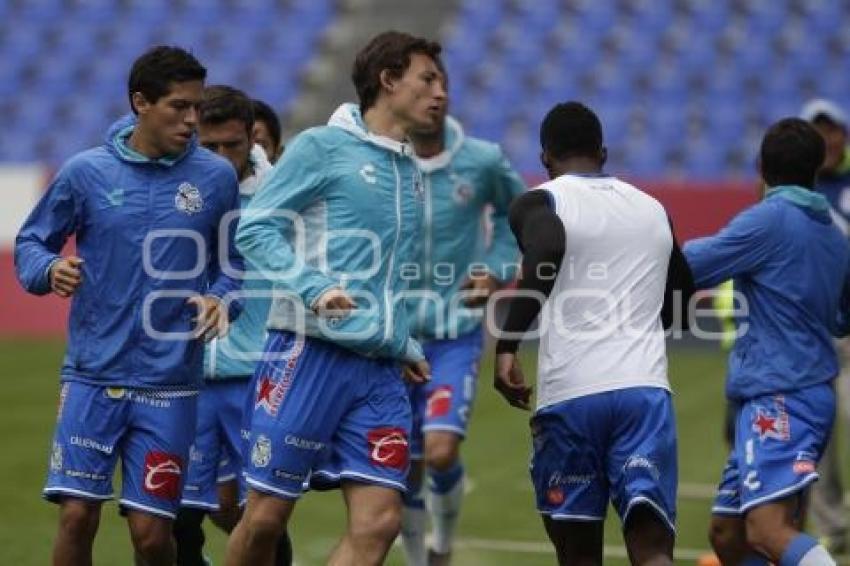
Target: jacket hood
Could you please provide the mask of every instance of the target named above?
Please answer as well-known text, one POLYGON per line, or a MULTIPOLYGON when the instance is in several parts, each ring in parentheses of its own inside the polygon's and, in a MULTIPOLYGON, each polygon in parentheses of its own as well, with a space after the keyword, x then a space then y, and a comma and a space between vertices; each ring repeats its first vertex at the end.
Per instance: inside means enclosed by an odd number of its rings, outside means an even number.
POLYGON ((197 147, 197 135, 193 134, 186 148, 181 154, 174 156, 168 156, 152 159, 138 152, 130 147, 127 142, 138 122, 137 116, 131 113, 124 116, 112 124, 107 132, 105 143, 110 152, 123 161, 131 163, 152 163, 170 167, 179 162, 197 147))
POLYGON ((413 151, 411 145, 406 142, 400 142, 391 138, 374 134, 368 131, 362 118, 358 105, 351 103, 344 103, 334 112, 328 122, 328 126, 340 128, 354 135, 360 139, 368 142, 387 150, 406 156, 413 156, 413 151))
POLYGON ((814 216, 825 221, 830 221, 831 219, 829 202, 823 194, 798 186, 787 185, 774 187, 767 192, 766 198, 780 198, 786 200, 807 211, 814 216))
POLYGON ((447 167, 451 162, 454 156, 459 150, 464 142, 465 136, 463 129, 459 122, 450 116, 447 116, 444 125, 444 147, 443 151, 436 155, 429 158, 416 158, 417 165, 425 173, 431 173, 437 170, 447 167))
POLYGON ((253 174, 240 182, 239 187, 239 193, 243 196, 250 196, 254 195, 261 185, 266 176, 272 167, 263 148, 257 144, 254 144, 250 153, 249 160, 253 169, 253 174))

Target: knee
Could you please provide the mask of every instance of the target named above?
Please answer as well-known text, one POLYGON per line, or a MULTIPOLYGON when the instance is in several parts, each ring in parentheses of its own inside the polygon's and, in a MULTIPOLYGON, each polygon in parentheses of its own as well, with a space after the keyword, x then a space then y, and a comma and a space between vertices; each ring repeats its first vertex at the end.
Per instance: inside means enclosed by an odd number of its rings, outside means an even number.
POLYGON ((97 530, 99 522, 99 506, 82 501, 69 500, 63 503, 60 514, 59 526, 63 532, 77 540, 93 540, 97 530))
POLYGON ((459 441, 442 438, 436 441, 426 443, 425 458, 425 464, 430 469, 439 472, 443 472, 452 468, 458 460, 459 452, 459 441))
POLYGON ((271 544, 285 533, 285 524, 280 518, 267 514, 251 514, 250 516, 246 514, 242 519, 242 525, 240 528, 244 529, 244 534, 248 539, 250 544, 271 544))
POLYGON ((756 513, 750 512, 745 520, 746 528, 746 542, 753 549, 768 556, 781 555, 781 550, 784 546, 783 539, 788 538, 784 525, 765 521, 763 517, 755 517, 756 513))
POLYGON ((171 523, 167 521, 157 520, 137 522, 132 531, 132 540, 134 548, 138 554, 150 562, 156 563, 160 557, 169 556, 173 553, 174 545, 174 541, 172 537, 171 523))
POLYGON ((351 524, 349 534, 352 538, 360 540, 377 541, 393 541, 398 535, 401 528, 401 510, 399 506, 392 506, 371 514, 368 517, 364 516, 359 518, 351 524))
POLYGON ((711 546, 718 554, 722 554, 725 550, 737 545, 740 535, 728 520, 712 518, 709 528, 708 536, 711 546))

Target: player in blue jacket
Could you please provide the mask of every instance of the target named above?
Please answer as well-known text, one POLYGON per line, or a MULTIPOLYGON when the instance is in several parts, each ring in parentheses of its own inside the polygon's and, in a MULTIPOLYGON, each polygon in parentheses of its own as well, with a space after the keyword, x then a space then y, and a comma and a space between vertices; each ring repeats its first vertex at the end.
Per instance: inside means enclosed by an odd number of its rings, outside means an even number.
POLYGON ((690 242, 683 248, 698 288, 711 288, 732 277, 749 313, 736 319, 739 335, 730 354, 726 390, 728 398, 739 401, 734 444, 718 490, 711 529, 711 542, 723 564, 835 564, 827 552, 816 540, 800 531, 802 492, 818 477, 815 469, 832 430, 835 402, 832 384, 839 370, 832 338, 848 331, 846 315, 850 293, 850 248, 845 237, 832 221, 826 197, 813 191, 816 174, 824 159, 824 141, 814 128, 803 120, 791 118, 775 123, 764 136, 760 152, 760 170, 767 189, 763 200, 740 214, 716 235, 690 242))
MULTIPOLYGON (((112 477, 117 458, 122 460, 121 508, 126 513, 135 550, 147 564, 172 564, 175 558, 170 525, 179 505, 195 420, 196 398, 202 373, 203 341, 225 331, 227 316, 224 300, 240 283, 228 274, 219 252, 219 228, 221 217, 239 206, 236 177, 229 163, 196 144, 197 111, 206 71, 190 53, 175 47, 156 47, 139 57, 131 68, 128 89, 133 114, 112 125, 104 145, 76 155, 66 162, 22 227, 16 241, 15 259, 18 276, 25 289, 35 294, 55 293, 72 299, 66 355, 62 366, 59 411, 44 496, 61 505, 58 534, 54 548, 54 564, 89 564, 103 500, 112 499, 112 477), (61 257, 61 249, 70 235, 76 235, 77 255, 61 257)), ((232 243, 225 252, 232 272, 241 271, 242 263, 232 243)))
POLYGON ((284 530, 307 477, 317 486, 341 485, 348 512, 347 532, 331 557, 332 564, 381 564, 400 529, 401 492, 405 491, 411 411, 399 361, 406 362, 405 375, 418 382, 427 379, 428 371, 420 345, 411 337, 404 303, 402 266, 415 262, 415 249, 421 221, 422 181, 406 139, 411 130, 435 126, 445 101, 437 44, 399 32, 386 32, 375 37, 356 57, 352 76, 361 104, 340 106, 326 127, 311 128, 295 138, 243 215, 237 234, 237 245, 261 276, 271 281, 276 292, 270 314, 266 357, 255 370, 246 476, 249 489, 247 507, 228 544, 228 565, 270 563, 277 539, 284 530))
POLYGON ((511 167, 498 145, 466 136, 460 124, 446 115, 437 129, 414 134, 413 140, 419 166, 423 174, 424 198, 423 231, 420 243, 418 271, 411 280, 411 297, 408 306, 415 337, 423 343, 425 355, 432 371, 432 380, 426 384, 410 386, 413 415, 413 434, 411 440, 412 465, 405 502, 402 532, 408 564, 415 566, 427 564, 424 539, 429 511, 434 534, 430 563, 448 562, 464 491, 464 469, 459 456, 460 445, 465 436, 474 400, 483 338, 481 325, 483 306, 490 294, 515 277, 519 255, 507 218, 510 204, 525 188, 521 178, 511 167), (427 470, 429 488, 427 499, 422 497, 423 469, 427 470), (490 238, 483 228, 485 217, 493 222, 490 238))

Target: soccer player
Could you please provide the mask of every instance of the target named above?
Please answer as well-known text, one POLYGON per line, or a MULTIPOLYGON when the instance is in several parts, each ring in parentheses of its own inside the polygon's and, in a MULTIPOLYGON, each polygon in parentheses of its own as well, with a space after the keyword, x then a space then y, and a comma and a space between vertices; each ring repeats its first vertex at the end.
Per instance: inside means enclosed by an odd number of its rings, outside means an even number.
POLYGON ((407 378, 417 381, 427 380, 428 370, 420 344, 411 338, 403 302, 402 264, 415 263, 415 248, 421 222, 422 182, 406 140, 411 130, 435 127, 446 97, 441 77, 438 44, 398 32, 387 32, 374 37, 356 56, 352 76, 360 103, 340 106, 326 127, 311 128, 295 138, 261 190, 243 214, 237 234, 237 245, 282 295, 273 299, 265 360, 257 365, 250 434, 250 462, 245 463, 249 493, 245 514, 228 542, 228 565, 267 563, 310 474, 315 485, 333 486, 340 483, 348 512, 347 531, 329 560, 335 564, 381 564, 400 528, 401 494, 405 489, 411 416, 409 400, 398 362, 404 361, 407 378))
POLYGON ((592 110, 575 101, 556 105, 546 116, 541 127, 542 160, 551 180, 518 198, 510 209, 510 224, 523 253, 521 277, 515 297, 511 299, 496 350, 495 387, 513 407, 529 410, 532 388, 526 384, 516 353, 521 335, 541 312, 541 335, 538 360, 537 409, 531 421, 533 448, 531 471, 537 504, 560 564, 602 564, 604 518, 610 497, 624 525, 624 538, 632 564, 672 564, 677 478, 675 423, 668 381, 664 330, 693 293, 693 283, 662 204, 635 187, 602 172, 606 156, 600 122, 592 110))
POLYGON ((425 202, 418 277, 410 283, 415 292, 408 305, 416 336, 422 343, 433 377, 427 384, 411 386, 410 393, 413 412, 413 432, 411 440, 412 465, 404 509, 402 533, 408 565, 424 565, 427 560, 424 538, 429 513, 433 523, 434 539, 429 559, 432 564, 448 563, 464 490, 464 469, 459 454, 460 445, 465 436, 475 394, 478 366, 482 345, 481 310, 476 308, 484 304, 490 294, 515 277, 518 252, 507 221, 509 204, 526 188, 497 145, 465 136, 460 124, 445 114, 447 107, 442 106, 443 117, 436 129, 416 132, 412 137, 420 169, 423 173, 425 202), (487 244, 481 222, 492 206, 492 241, 487 244), (426 507, 422 496, 423 468, 427 470, 429 487, 426 507), (458 301, 458 293, 467 295, 464 301, 458 301))
POLYGON ((813 127, 801 119, 791 118, 777 122, 767 130, 760 148, 760 172, 767 188, 764 199, 740 214, 716 235, 688 242, 684 249, 698 288, 711 287, 732 277, 736 291, 744 297, 749 314, 735 319, 738 326, 745 325, 730 354, 726 388, 727 396, 740 402, 736 420, 735 441, 721 479, 713 510, 710 540, 723 564, 834 565, 827 551, 799 528, 803 491, 818 478, 815 469, 832 430, 835 402, 832 382, 839 370, 832 337, 847 330, 840 314, 848 299, 850 246, 832 220, 827 198, 812 190, 825 153, 823 139, 813 127))
MULTIPOLYGON (((271 298, 267 295, 271 285, 259 279, 248 279, 243 286, 246 297, 240 317, 235 321, 226 337, 213 339, 206 347, 204 365, 205 384, 198 397, 198 419, 181 506, 174 529, 177 546, 177 564, 181 566, 204 565, 202 550, 204 536, 200 525, 208 512, 214 523, 227 533, 232 531, 240 516, 238 480, 241 476, 243 443, 241 436, 243 409, 250 394, 249 381, 261 353, 265 338, 265 329, 271 298), (225 461, 228 473, 222 475, 221 461, 225 461)), ((205 88, 199 111, 199 141, 202 146, 224 157, 232 164, 239 181, 240 206, 248 204, 272 168, 263 149, 251 141, 254 122, 253 102, 243 92, 228 86, 218 85, 205 88)), ((292 562, 288 539, 284 535, 278 554, 278 565, 292 562)))
MULTIPOLYGON (((231 164, 197 145, 195 133, 206 70, 192 55, 177 47, 155 47, 136 59, 129 74, 128 93, 133 114, 119 120, 110 128, 104 145, 78 154, 66 162, 24 224, 16 240, 15 259, 19 279, 28 292, 72 297, 67 350, 62 368, 58 415, 44 497, 60 504, 59 527, 53 554, 54 564, 90 564, 103 501, 112 499, 112 477, 117 458, 122 458, 121 508, 126 514, 136 555, 147 565, 171 565, 175 559, 171 522, 178 510, 195 424, 197 393, 202 373, 203 341, 225 332, 228 314, 223 298, 239 288, 239 281, 225 274, 219 262, 219 223, 225 214, 238 207, 238 186, 231 164), (64 243, 75 234, 78 255, 59 256, 64 243)), ((241 261, 233 245, 228 247, 229 263, 240 270, 241 261)))
POLYGON ((269 160, 272 164, 276 163, 283 151, 283 146, 281 142, 281 126, 280 121, 277 115, 271 107, 263 101, 255 99, 253 105, 255 120, 252 132, 253 141, 264 149, 269 160))

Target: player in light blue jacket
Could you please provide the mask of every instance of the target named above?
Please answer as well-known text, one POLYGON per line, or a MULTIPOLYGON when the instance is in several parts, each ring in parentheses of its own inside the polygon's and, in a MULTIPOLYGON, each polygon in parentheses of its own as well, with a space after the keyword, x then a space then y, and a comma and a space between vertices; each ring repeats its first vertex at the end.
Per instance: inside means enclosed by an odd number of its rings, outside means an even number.
POLYGON ((735 290, 743 296, 746 313, 735 318, 739 334, 730 354, 726 391, 729 398, 740 402, 736 420, 734 445, 723 473, 713 509, 711 542, 723 564, 836 564, 818 541, 801 531, 799 521, 803 492, 819 477, 815 469, 831 434, 835 409, 835 395, 832 382, 840 371, 832 337, 848 333, 847 316, 850 305, 850 245, 832 220, 827 199, 813 190, 816 172, 824 161, 824 141, 814 128, 803 120, 790 118, 772 125, 761 144, 760 169, 767 188, 764 200, 739 214, 718 234, 688 242, 683 249, 698 288, 709 288, 733 277, 735 290))
POLYGON ((15 258, 19 278, 26 289, 35 294, 55 293, 72 299, 66 356, 61 371, 62 386, 45 497, 61 504, 58 535, 53 552, 56 564, 92 563, 92 546, 99 522, 101 503, 112 498, 112 476, 118 457, 122 460, 121 508, 127 515, 132 539, 139 556, 148 564, 172 564, 175 558, 170 524, 178 508, 194 429, 197 391, 201 383, 203 340, 223 332, 227 317, 223 299, 238 288, 242 263, 233 245, 233 229, 221 242, 220 220, 239 206, 236 177, 229 162, 196 145, 197 111, 206 71, 193 56, 180 48, 156 47, 137 59, 130 73, 128 91, 134 115, 123 118, 110 127, 105 145, 77 154, 64 165, 22 227, 16 241, 15 258), (59 256, 70 235, 76 235, 77 256, 59 256))
POLYGON ((411 441, 412 467, 406 496, 402 532, 408 564, 415 566, 427 564, 424 537, 428 515, 421 492, 424 466, 429 478, 428 502, 434 533, 430 562, 448 562, 463 495, 463 468, 459 455, 460 444, 465 436, 476 390, 478 366, 482 345, 482 307, 491 293, 515 278, 519 254, 507 220, 510 202, 526 189, 521 179, 511 167, 498 145, 466 136, 460 124, 447 115, 436 129, 417 133, 413 138, 424 187, 423 235, 420 239, 419 260, 411 278, 411 299, 408 303, 414 336, 422 342, 434 378, 426 384, 410 386, 413 415, 413 434, 411 441), (492 221, 492 233, 485 231, 485 220, 492 221))
POLYGON ((228 564, 268 563, 308 477, 316 486, 341 486, 348 510, 347 533, 330 558, 333 564, 381 564, 400 528, 401 494, 405 489, 411 417, 409 401, 399 362, 406 362, 406 376, 417 381, 427 380, 428 371, 420 345, 411 337, 404 303, 402 266, 415 261, 415 246, 421 224, 422 182, 406 137, 415 128, 432 127, 440 117, 445 95, 439 69, 440 45, 396 31, 377 35, 356 57, 352 76, 361 104, 340 106, 327 126, 309 129, 294 139, 262 188, 243 213, 236 244, 263 278, 270 280, 276 293, 270 314, 265 358, 255 370, 246 479, 250 489, 244 516, 232 534, 228 548, 228 564))

